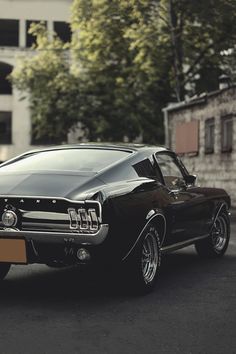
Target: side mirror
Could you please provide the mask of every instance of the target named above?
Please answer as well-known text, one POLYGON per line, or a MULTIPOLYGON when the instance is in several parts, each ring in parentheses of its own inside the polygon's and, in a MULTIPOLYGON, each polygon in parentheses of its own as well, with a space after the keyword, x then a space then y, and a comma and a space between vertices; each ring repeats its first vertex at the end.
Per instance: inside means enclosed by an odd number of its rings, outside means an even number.
POLYGON ((194 186, 196 181, 196 175, 186 175, 184 178, 187 185, 189 185, 194 186))

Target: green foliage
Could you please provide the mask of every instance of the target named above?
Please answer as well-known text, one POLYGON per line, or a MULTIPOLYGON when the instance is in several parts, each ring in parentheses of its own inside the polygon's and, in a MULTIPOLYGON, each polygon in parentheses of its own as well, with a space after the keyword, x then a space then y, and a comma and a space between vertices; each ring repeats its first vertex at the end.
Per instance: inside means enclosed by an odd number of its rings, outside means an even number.
POLYGON ((221 71, 222 63, 221 51, 230 47, 235 43, 236 37, 235 19, 236 13, 236 2, 233 0, 200 0, 196 1, 192 0, 160 0, 161 16, 163 21, 164 31, 169 34, 169 42, 171 43, 172 57, 172 62, 171 85, 175 92, 177 99, 182 100, 186 93, 190 95, 203 91, 208 91, 217 88, 218 83, 217 78, 221 71))
POLYGON ((74 0, 72 8, 71 27, 73 35, 71 43, 63 44, 56 36, 51 42, 46 31, 42 24, 34 25, 30 30, 37 39, 35 55, 20 62, 12 74, 13 83, 21 90, 30 93, 30 101, 32 113, 34 138, 39 141, 48 136, 54 141, 66 141, 68 130, 80 122, 84 128, 85 136, 90 140, 120 141, 125 137, 132 142, 137 136, 142 136, 144 142, 151 143, 163 142, 162 109, 169 101, 184 99, 185 95, 217 88, 217 77, 222 71, 222 57, 219 52, 232 46, 235 41, 236 31, 234 23, 236 12, 236 2, 232 0, 197 0, 74 0))
POLYGON ((72 48, 75 62, 80 64, 80 71, 78 67, 80 78, 81 107, 82 119, 91 121, 90 138, 95 139, 99 138, 103 140, 122 140, 125 135, 130 141, 141 134, 145 142, 153 143, 161 140, 163 135, 161 109, 168 100, 170 90, 168 76, 170 64, 165 55, 163 45, 159 38, 160 31, 155 16, 157 9, 157 1, 120 1, 98 0, 90 2, 83 0, 75 0, 73 6, 72 29, 74 34, 72 48))
POLYGON ((52 143, 66 141, 68 129, 76 123, 78 119, 75 114, 78 104, 75 104, 75 100, 78 99, 78 85, 77 81, 70 71, 70 64, 67 51, 68 45, 63 44, 56 36, 52 41, 48 39, 48 35, 44 26, 41 22, 40 24, 35 24, 31 27, 30 31, 37 39, 36 45, 37 53, 20 59, 11 76, 14 85, 20 90, 30 94, 30 106, 32 114, 32 140, 39 143, 50 139, 52 143), (74 93, 73 100, 71 98, 74 93))

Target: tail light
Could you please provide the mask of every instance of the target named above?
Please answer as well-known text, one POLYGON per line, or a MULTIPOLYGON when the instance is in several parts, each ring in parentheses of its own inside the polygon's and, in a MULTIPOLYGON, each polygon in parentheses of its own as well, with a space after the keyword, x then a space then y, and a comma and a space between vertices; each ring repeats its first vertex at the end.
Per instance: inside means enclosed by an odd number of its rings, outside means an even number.
POLYGON ((94 233, 98 231, 99 227, 99 217, 97 213, 96 209, 90 208, 87 210, 84 208, 75 209, 73 208, 69 208, 68 211, 70 222, 70 229, 77 230, 83 232, 85 231, 88 232, 94 233))

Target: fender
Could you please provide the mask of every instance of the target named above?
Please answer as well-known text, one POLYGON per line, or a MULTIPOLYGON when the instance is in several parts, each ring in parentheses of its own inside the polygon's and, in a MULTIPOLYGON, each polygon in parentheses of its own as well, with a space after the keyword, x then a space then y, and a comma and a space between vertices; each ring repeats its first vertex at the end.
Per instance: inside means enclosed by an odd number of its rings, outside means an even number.
POLYGON ((162 240, 161 245, 163 244, 166 234, 166 219, 162 212, 160 211, 156 211, 153 209, 149 211, 146 217, 146 220, 148 220, 143 228, 135 242, 131 248, 122 260, 123 261, 125 261, 129 256, 135 248, 142 236, 144 231, 149 224, 151 222, 155 219, 159 218, 163 218, 162 219, 164 223, 164 227, 162 235, 162 240))

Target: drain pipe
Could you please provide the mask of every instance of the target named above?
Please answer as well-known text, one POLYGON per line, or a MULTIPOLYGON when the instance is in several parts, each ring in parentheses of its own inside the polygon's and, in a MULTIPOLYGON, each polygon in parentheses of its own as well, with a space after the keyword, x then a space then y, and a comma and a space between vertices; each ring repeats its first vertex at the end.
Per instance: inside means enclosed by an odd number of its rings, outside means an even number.
POLYGON ((170 144, 169 129, 169 120, 168 111, 168 107, 162 109, 164 116, 164 125, 165 141, 165 147, 171 148, 170 144))

